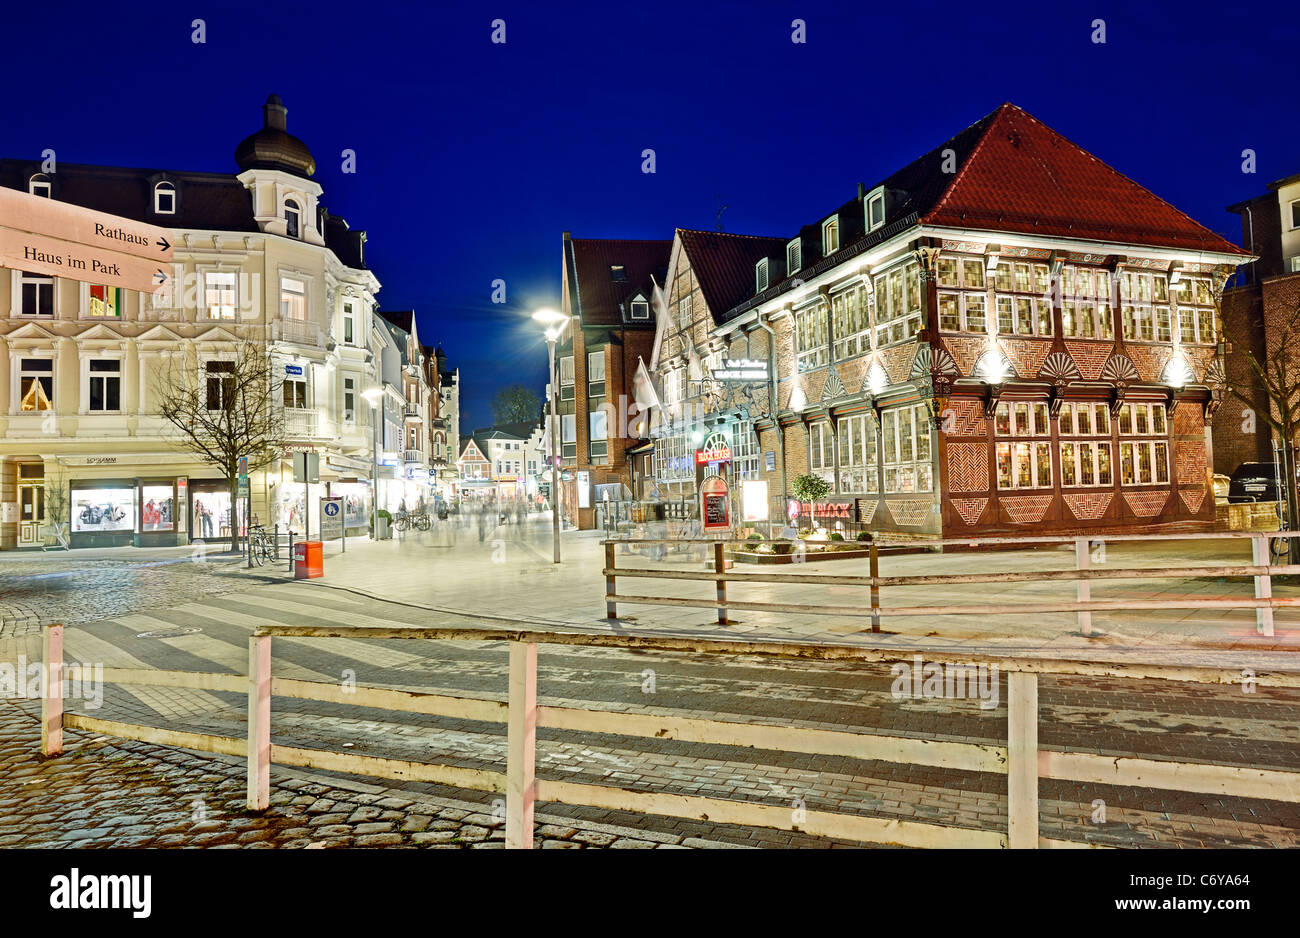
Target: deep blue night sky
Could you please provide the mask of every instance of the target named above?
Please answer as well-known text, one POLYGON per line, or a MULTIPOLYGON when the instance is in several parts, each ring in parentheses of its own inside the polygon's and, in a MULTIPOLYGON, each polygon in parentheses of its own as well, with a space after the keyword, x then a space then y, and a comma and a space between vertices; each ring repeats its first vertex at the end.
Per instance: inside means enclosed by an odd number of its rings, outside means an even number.
POLYGON ((437 4, 267 3, 17 4, 6 8, 5 68, 12 99, 0 128, 0 156, 36 158, 49 146, 66 162, 233 172, 235 144, 259 127, 265 96, 278 92, 289 108, 289 128, 314 150, 326 205, 369 233, 367 261, 382 283, 381 306, 418 309, 422 340, 440 340, 463 373, 465 428, 490 423, 489 398, 497 386, 520 379, 540 388, 545 379, 545 346, 525 315, 537 305, 558 303, 562 230, 580 237, 670 238, 674 227, 713 228, 722 196, 725 230, 785 237, 954 133, 1008 99, 1210 227, 1240 241, 1240 229, 1223 208, 1300 169, 1297 92, 1300 87, 1300 30, 1291 5, 1246 3, 854 4, 846 9, 819 2, 572 4, 506 2, 437 4), (491 281, 506 280, 509 303, 490 303, 491 281), (807 44, 789 41, 794 18, 807 20, 807 44), (189 41, 194 17, 206 19, 206 45, 189 41), (1256 176, 1240 171, 1245 147, 1259 154, 1256 176), (342 149, 357 151, 357 174, 341 173, 342 149), (491 20, 507 23, 506 44, 490 43, 491 20), (641 153, 656 150, 657 174, 641 174, 641 153), (1090 42, 1095 18, 1106 20, 1107 44, 1090 42))

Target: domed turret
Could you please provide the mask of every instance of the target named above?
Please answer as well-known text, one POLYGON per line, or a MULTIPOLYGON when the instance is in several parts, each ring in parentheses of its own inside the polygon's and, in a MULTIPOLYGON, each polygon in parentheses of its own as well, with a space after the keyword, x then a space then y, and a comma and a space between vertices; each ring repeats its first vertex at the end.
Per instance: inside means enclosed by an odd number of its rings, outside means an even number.
POLYGON ((271 94, 264 105, 264 127, 242 141, 235 151, 235 158, 241 172, 251 169, 266 169, 279 170, 306 178, 312 177, 315 170, 314 158, 305 144, 298 138, 286 132, 287 110, 278 95, 271 94))

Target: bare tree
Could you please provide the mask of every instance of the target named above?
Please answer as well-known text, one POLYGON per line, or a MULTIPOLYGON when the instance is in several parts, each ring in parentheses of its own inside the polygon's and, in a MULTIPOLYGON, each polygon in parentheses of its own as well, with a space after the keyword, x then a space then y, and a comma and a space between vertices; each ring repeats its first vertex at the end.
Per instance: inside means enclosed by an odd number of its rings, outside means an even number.
POLYGON ((219 359, 199 362, 197 369, 174 364, 159 381, 156 391, 160 413, 172 426, 177 444, 221 471, 228 482, 231 499, 231 550, 239 550, 238 504, 237 491, 240 458, 247 458, 249 473, 265 467, 280 457, 285 444, 285 425, 281 399, 283 382, 277 379, 266 345, 243 339, 234 346, 233 354, 219 359))
MULTIPOLYGON (((1279 443, 1282 477, 1280 484, 1285 485, 1287 521, 1289 529, 1297 529, 1298 492, 1296 467, 1297 439, 1300 435, 1300 295, 1284 314, 1268 321, 1263 317, 1244 317, 1234 325, 1236 334, 1230 336, 1234 349, 1249 368, 1247 377, 1230 385, 1228 391, 1244 405, 1247 419, 1262 422, 1271 429, 1279 443), (1268 406, 1260 413, 1259 404, 1266 401, 1268 406)), ((1297 562, 1300 546, 1291 538, 1291 562, 1297 562)))

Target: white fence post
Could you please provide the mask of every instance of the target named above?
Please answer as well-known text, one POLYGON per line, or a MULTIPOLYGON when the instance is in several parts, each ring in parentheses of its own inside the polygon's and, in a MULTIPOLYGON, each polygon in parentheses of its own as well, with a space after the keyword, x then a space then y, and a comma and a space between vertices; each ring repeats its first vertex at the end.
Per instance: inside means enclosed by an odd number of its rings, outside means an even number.
POLYGON ((534 826, 537 713, 537 644, 528 642, 510 642, 509 675, 506 827, 505 846, 509 849, 529 849, 533 847, 534 826))
POLYGON ((271 673, 271 636, 251 636, 249 642, 247 771, 247 805, 249 810, 266 810, 269 806, 270 737, 271 673))
MULTIPOLYGON (((45 628, 43 636, 43 661, 46 675, 42 698, 41 735, 41 754, 47 757, 61 754, 63 747, 63 694, 62 685, 64 661, 63 656, 63 624, 52 624, 45 628)), ((19 674, 18 681, 25 681, 25 676, 19 674)))
MULTIPOLYGON (((1076 571, 1086 571, 1090 569, 1090 541, 1087 537, 1075 539, 1076 571)), ((1078 611, 1077 616, 1078 626, 1081 634, 1085 636, 1091 636, 1091 611, 1078 611)), ((1080 579, 1077 583, 1077 599, 1079 603, 1089 602, 1091 598, 1090 587, 1090 581, 1086 579, 1080 579)))
MULTIPOLYGON (((1252 541, 1253 564, 1264 566, 1270 566, 1270 558, 1268 546, 1268 539, 1266 535, 1254 535, 1252 541)), ((1256 608, 1257 632, 1268 637, 1274 637, 1273 610, 1270 606, 1256 608)), ((1255 589, 1255 598, 1260 599, 1271 599, 1271 576, 1267 574, 1254 577, 1255 589)))
POLYGON ((1008 676, 1008 845, 1014 849, 1037 848, 1039 834, 1038 811, 1037 674, 1028 672, 1010 672, 1008 676))

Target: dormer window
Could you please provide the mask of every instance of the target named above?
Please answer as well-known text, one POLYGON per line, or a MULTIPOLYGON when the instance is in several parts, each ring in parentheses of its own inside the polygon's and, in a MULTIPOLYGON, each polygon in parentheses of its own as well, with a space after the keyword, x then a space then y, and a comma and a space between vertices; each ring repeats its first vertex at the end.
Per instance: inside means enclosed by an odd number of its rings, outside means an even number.
POLYGON ((154 186, 154 213, 159 214, 175 214, 176 206, 176 193, 175 188, 170 182, 160 182, 154 186))
POLYGON ((630 301, 630 318, 634 320, 649 320, 650 316, 650 311, 649 302, 639 296, 630 301))
POLYGON ((29 181, 29 194, 49 199, 52 198, 52 188, 51 183, 48 178, 43 174, 38 174, 31 177, 29 181))
POLYGON ((877 189, 865 197, 864 204, 865 220, 868 232, 873 231, 882 226, 885 220, 885 202, 883 189, 877 189))
POLYGON ((760 293, 766 290, 769 284, 769 261, 766 257, 756 262, 756 293, 760 293))
POLYGON ((788 243, 786 248, 787 270, 788 274, 793 274, 802 267, 801 258, 801 240, 797 238, 788 243))
POLYGON ((286 222, 286 234, 290 237, 295 238, 299 237, 300 225, 300 209, 298 205, 294 200, 290 199, 285 201, 284 214, 286 222))
POLYGON ((611 265, 610 269, 611 281, 616 282, 627 282, 627 277, 625 267, 622 265, 611 265))
POLYGON ((839 249, 839 236, 838 217, 835 216, 823 222, 822 228, 823 256, 828 256, 839 249))

